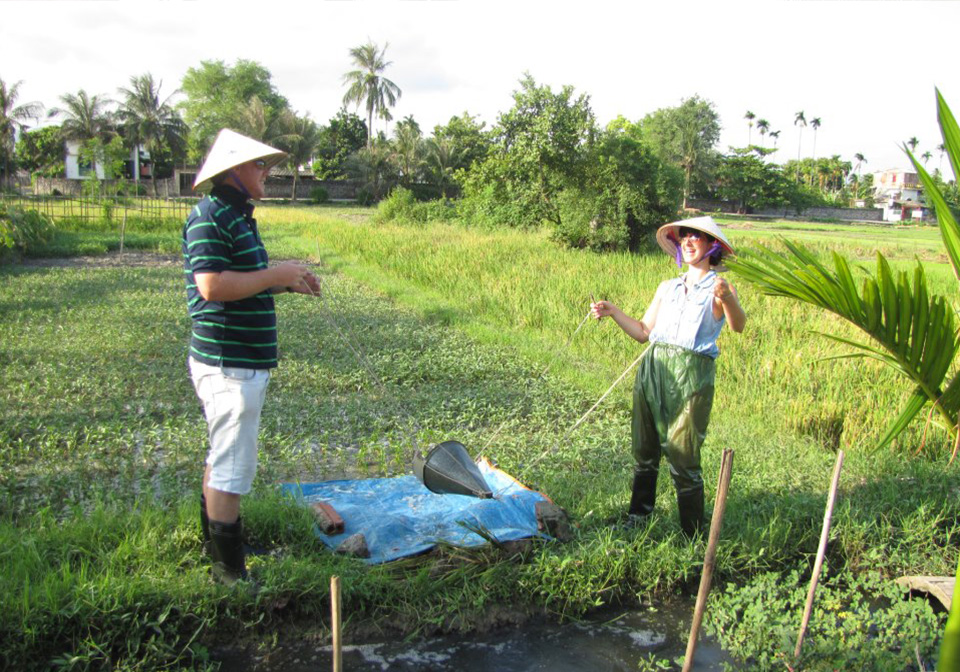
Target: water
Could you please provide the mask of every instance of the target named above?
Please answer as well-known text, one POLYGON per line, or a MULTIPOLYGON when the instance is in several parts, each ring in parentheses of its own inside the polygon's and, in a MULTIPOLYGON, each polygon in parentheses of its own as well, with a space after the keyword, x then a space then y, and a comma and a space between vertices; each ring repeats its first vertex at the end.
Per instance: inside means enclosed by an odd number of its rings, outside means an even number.
MULTIPOLYGON (((347 628, 342 653, 343 669, 357 672, 444 671, 471 672, 518 672, 522 671, 579 672, 586 670, 593 672, 636 672, 640 660, 658 659, 671 662, 684 654, 693 610, 693 600, 682 600, 666 608, 637 611, 601 613, 581 622, 563 624, 527 623, 522 626, 463 636, 449 635, 422 639, 409 642, 393 640, 352 643, 347 628)), ((330 644, 286 642, 265 656, 248 658, 235 651, 221 658, 224 670, 279 670, 298 672, 332 669, 332 652, 330 644)), ((701 631, 695 658, 695 670, 721 670, 721 662, 732 662, 716 643, 705 637, 701 631)))

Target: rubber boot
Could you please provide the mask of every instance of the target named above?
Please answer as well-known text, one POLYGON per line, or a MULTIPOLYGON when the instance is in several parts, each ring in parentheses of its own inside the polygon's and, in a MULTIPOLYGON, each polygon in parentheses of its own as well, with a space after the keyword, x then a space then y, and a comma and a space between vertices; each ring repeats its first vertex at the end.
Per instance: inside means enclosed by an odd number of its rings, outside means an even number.
POLYGON ((214 548, 211 540, 209 519, 207 512, 205 495, 201 493, 200 504, 200 518, 203 549, 205 554, 212 558, 214 557, 214 548))
POLYGON ((656 488, 658 476, 658 471, 643 471, 635 470, 632 489, 632 494, 628 513, 632 516, 638 516, 642 517, 650 515, 654 511, 656 496, 656 488))
POLYGON ((704 535, 704 493, 702 487, 693 491, 677 495, 678 508, 681 530, 685 536, 691 539, 704 535))
POLYGON ((246 569, 244 548, 242 539, 243 533, 242 522, 239 518, 235 523, 224 523, 216 521, 208 521, 213 549, 214 562, 211 569, 211 574, 215 580, 232 587, 237 581, 247 581, 249 577, 246 569))

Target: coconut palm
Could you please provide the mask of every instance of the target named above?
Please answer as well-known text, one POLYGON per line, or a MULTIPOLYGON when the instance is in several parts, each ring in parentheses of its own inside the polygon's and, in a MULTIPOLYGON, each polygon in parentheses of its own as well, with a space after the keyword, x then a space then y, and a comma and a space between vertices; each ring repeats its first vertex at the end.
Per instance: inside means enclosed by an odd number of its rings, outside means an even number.
POLYGON ((374 115, 389 107, 394 106, 402 93, 399 87, 390 80, 384 77, 383 73, 391 63, 384 58, 388 43, 380 50, 373 42, 351 49, 350 54, 356 69, 346 73, 343 77, 343 83, 349 87, 342 101, 346 104, 353 103, 358 107, 363 104, 367 113, 367 127, 368 131, 367 148, 371 147, 373 135, 373 121, 374 115))
POLYGON ((24 121, 31 118, 37 118, 42 114, 43 108, 42 104, 38 102, 33 102, 16 105, 22 80, 8 86, 0 77, 0 152, 3 158, 3 174, 5 178, 9 177, 9 159, 13 156, 15 132, 18 128, 24 128, 24 121))
MULTIPOLYGON (((877 446, 884 447, 902 433, 928 403, 946 431, 957 438, 951 460, 956 456, 960 442, 957 422, 960 409, 960 373, 947 380, 960 346, 953 307, 947 297, 929 293, 923 265, 918 261, 911 280, 906 270, 894 274, 885 258, 878 251, 876 276, 866 275, 858 289, 849 261, 834 252, 832 271, 813 253, 802 245, 783 240, 787 255, 764 247, 742 250, 738 259, 728 262, 732 270, 770 295, 788 297, 823 308, 844 318, 865 332, 873 341, 872 345, 829 335, 834 340, 852 346, 859 351, 842 357, 870 357, 889 365, 906 378, 913 387, 913 392, 904 407, 879 440, 877 446)), ((960 225, 935 182, 906 146, 905 150, 916 170, 937 216, 943 242, 956 276, 960 280, 960 225)), ((954 168, 960 163, 960 128, 937 90, 940 124, 949 157, 954 168)))
POLYGON ((798 156, 797 181, 799 181, 799 166, 802 144, 802 128, 808 125, 803 111, 801 110, 795 114, 795 120, 794 122, 795 126, 799 126, 798 145, 798 156))
MULTIPOLYGON (((182 153, 186 146, 187 127, 169 101, 179 91, 175 91, 165 98, 161 98, 162 81, 155 82, 151 73, 130 78, 131 87, 118 89, 123 98, 116 114, 126 138, 133 144, 137 159, 137 168, 139 168, 139 158, 141 146, 149 152, 154 163, 153 180, 154 197, 157 195, 156 168, 157 159, 166 149, 174 156, 182 153)), ((139 182, 139 169, 135 178, 139 182)))
POLYGON ((447 198, 448 192, 448 187, 455 183, 453 175, 460 158, 460 152, 452 139, 448 137, 434 138, 425 141, 426 149, 426 156, 424 165, 431 181, 440 187, 443 198, 447 198))
POLYGON ((812 158, 816 159, 816 143, 817 131, 821 125, 821 120, 819 117, 815 117, 810 121, 810 125, 813 130, 813 147, 812 158))
POLYGON ((761 146, 765 146, 764 137, 769 131, 769 121, 764 119, 760 119, 755 123, 761 136, 761 146))
POLYGON ((424 150, 421 128, 412 116, 408 116, 396 124, 395 132, 394 145, 396 162, 400 169, 400 183, 407 186, 414 182, 423 164, 424 150))
POLYGON ((749 146, 751 143, 752 128, 754 124, 753 121, 756 117, 756 116, 753 112, 748 110, 744 116, 744 117, 748 122, 748 141, 747 145, 749 146))
POLYGON ((81 142, 97 139, 105 140, 115 134, 109 112, 108 107, 113 101, 100 94, 91 96, 82 89, 76 94, 65 94, 59 98, 64 107, 54 107, 49 111, 50 116, 63 116, 64 120, 61 127, 65 139, 81 142))
POLYGON ((909 147, 911 152, 915 152, 916 147, 919 143, 918 139, 914 136, 909 139, 906 143, 909 147))
POLYGON ((279 114, 278 125, 281 134, 276 136, 273 140, 279 148, 287 152, 286 165, 293 171, 293 182, 291 198, 295 203, 297 199, 297 187, 299 179, 300 167, 312 160, 321 141, 322 135, 320 127, 306 115, 302 117, 290 110, 285 110, 279 114))

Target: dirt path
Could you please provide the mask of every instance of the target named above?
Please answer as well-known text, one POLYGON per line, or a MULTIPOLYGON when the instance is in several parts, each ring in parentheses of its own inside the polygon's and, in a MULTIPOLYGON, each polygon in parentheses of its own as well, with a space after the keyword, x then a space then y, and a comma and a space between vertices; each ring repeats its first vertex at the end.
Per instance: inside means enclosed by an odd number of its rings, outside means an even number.
POLYGON ((166 267, 177 266, 183 262, 178 255, 162 254, 137 250, 119 252, 113 251, 103 255, 62 258, 25 258, 14 263, 23 268, 108 268, 131 267, 166 267))

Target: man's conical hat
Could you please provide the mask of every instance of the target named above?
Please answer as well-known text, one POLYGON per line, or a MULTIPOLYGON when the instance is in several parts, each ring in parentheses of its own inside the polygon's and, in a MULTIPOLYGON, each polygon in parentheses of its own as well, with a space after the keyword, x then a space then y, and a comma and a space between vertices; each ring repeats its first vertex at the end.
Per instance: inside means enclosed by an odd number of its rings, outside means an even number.
POLYGON ((222 129, 217 136, 201 168, 196 177, 193 187, 194 191, 208 191, 212 186, 212 178, 230 169, 252 160, 260 159, 265 160, 269 169, 286 159, 287 153, 228 129, 222 129))
POLYGON ((733 255, 734 251, 730 243, 711 216, 703 216, 665 224, 659 228, 656 235, 657 242, 664 251, 673 258, 676 253, 676 244, 679 240, 679 228, 685 228, 694 229, 708 234, 714 238, 720 243, 722 249, 721 256, 733 255))

